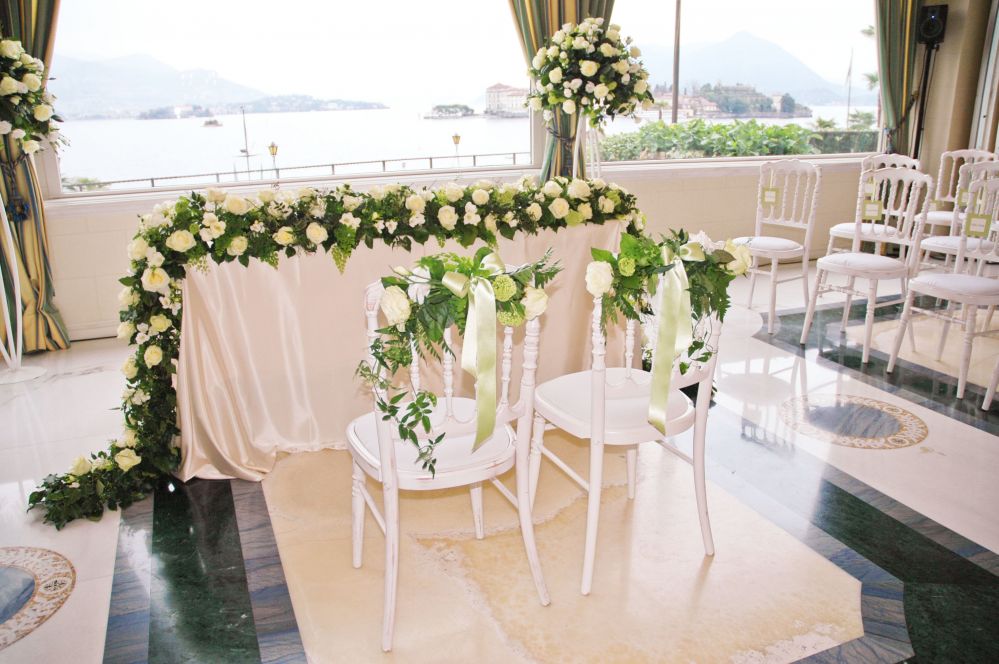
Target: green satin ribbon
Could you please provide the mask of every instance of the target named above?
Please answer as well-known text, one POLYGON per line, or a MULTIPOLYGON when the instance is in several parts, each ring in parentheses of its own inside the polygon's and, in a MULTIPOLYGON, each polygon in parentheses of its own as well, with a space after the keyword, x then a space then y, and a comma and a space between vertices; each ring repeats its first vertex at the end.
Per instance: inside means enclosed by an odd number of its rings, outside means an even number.
MULTIPOLYGON (((492 282, 485 276, 474 276, 470 278, 460 273, 447 272, 442 279, 442 284, 458 297, 468 297, 468 309, 462 349, 462 369, 475 378, 476 400, 476 434, 473 451, 477 450, 494 432, 497 397, 496 388, 496 305, 492 282)), ((495 252, 483 256, 478 268, 493 276, 503 273, 505 266, 495 252)))
POLYGON ((688 279, 681 259, 677 258, 673 260, 673 268, 664 274, 661 285, 661 305, 658 320, 658 332, 652 371, 650 400, 648 418, 649 423, 665 436, 667 417, 667 408, 675 354, 685 352, 693 341, 692 315, 688 279))

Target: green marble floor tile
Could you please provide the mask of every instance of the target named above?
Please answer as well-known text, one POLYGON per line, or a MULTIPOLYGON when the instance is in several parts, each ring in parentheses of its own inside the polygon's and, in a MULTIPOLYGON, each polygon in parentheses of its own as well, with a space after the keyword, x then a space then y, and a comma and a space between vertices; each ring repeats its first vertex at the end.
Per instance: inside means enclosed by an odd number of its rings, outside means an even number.
POLYGON ((906 583, 904 605, 909 633, 918 662, 999 662, 999 585, 928 584, 918 583, 906 583))

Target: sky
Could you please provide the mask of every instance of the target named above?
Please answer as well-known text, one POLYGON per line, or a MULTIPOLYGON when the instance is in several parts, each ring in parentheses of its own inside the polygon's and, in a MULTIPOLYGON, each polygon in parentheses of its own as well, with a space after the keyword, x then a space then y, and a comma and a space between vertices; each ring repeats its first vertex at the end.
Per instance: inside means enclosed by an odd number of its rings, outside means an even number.
MULTIPOLYGON (((470 101, 482 96, 486 87, 496 82, 526 85, 526 66, 507 0, 401 0, 327 1, 311 0, 75 0, 61 4, 53 72, 57 77, 59 54, 94 60, 144 53, 178 69, 211 69, 230 80, 273 94, 307 94, 322 98, 349 98, 421 106, 452 101, 470 101)), ((837 0, 831 8, 827 0, 688 0, 684 1, 681 33, 684 44, 719 42, 742 30, 779 44, 828 80, 842 83, 853 47, 855 73, 877 70, 873 41, 860 35, 859 30, 873 22, 873 0, 837 0)), ((616 0, 613 20, 639 44, 672 45, 675 6, 672 0, 616 0)))

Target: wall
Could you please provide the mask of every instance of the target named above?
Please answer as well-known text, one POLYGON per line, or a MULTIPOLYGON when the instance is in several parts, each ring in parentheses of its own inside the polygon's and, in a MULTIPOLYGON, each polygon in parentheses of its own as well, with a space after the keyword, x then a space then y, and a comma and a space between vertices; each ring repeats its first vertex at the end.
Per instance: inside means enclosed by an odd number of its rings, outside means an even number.
MULTIPOLYGON (((129 268, 125 248, 137 228, 137 215, 150 211, 155 202, 171 197, 166 193, 52 200, 46 205, 56 301, 74 340, 114 335, 118 322, 118 280, 129 268)), ((757 192, 758 162, 742 161, 723 164, 713 163, 648 166, 621 166, 604 169, 604 177, 637 194, 640 206, 649 218, 649 231, 661 232, 670 227, 683 227, 693 232, 704 229, 714 240, 753 234, 757 192)), ((860 159, 822 159, 823 172, 817 218, 811 250, 812 257, 823 255, 831 225, 853 219, 860 159)), ((419 180, 411 177, 407 182, 420 184, 419 180)), ((440 175, 432 179, 439 183, 440 175)))

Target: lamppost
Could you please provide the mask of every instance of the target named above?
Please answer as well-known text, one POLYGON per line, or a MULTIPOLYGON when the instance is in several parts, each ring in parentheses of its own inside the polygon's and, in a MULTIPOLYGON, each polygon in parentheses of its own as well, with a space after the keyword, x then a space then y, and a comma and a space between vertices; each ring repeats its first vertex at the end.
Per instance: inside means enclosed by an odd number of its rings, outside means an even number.
POLYGON ((461 136, 457 133, 452 136, 452 140, 455 148, 456 164, 456 181, 460 179, 460 166, 459 145, 461 140, 461 136))
POLYGON ((269 152, 272 158, 272 162, 273 168, 275 172, 275 178, 279 180, 279 172, 276 165, 276 158, 278 151, 278 145, 272 141, 268 147, 269 152))

